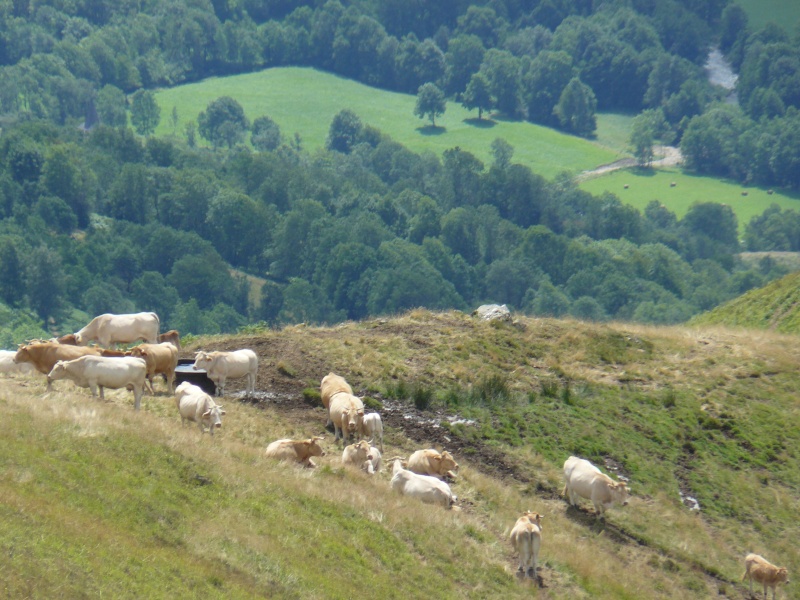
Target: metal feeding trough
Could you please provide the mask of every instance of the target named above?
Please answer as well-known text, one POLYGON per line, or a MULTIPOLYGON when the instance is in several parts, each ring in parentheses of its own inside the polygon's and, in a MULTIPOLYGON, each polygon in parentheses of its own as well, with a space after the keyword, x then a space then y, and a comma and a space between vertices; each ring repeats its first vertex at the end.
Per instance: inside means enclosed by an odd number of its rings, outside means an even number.
POLYGON ((198 386, 211 396, 216 395, 216 384, 209 378, 205 369, 193 369, 194 359, 179 359, 178 364, 175 370, 175 376, 176 386, 183 382, 187 381, 198 386))

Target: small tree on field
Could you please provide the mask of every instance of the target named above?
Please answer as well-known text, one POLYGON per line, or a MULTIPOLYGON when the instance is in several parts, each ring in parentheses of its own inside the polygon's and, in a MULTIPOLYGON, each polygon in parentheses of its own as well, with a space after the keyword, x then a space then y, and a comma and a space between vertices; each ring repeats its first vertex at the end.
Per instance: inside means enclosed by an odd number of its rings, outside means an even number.
POLYGON ((427 83, 418 88, 417 102, 413 113, 421 118, 430 117, 432 125, 435 127, 435 117, 444 114, 446 106, 444 93, 433 83, 427 83))
POLYGON ((482 119, 482 111, 491 109, 493 105, 493 100, 491 96, 489 83, 484 74, 478 72, 472 76, 463 95, 462 106, 469 110, 478 109, 479 113, 479 119, 482 119))

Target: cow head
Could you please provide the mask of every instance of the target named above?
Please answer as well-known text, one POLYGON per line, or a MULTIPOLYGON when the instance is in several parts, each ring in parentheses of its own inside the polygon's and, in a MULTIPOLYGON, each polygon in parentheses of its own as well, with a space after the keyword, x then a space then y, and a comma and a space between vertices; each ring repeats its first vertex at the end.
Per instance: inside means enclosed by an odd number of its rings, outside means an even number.
POLYGON ((63 378, 66 374, 66 361, 60 360, 55 363, 55 364, 49 373, 48 376, 49 379, 55 380, 63 378))
POLYGON ((447 450, 441 452, 441 453, 438 457, 439 473, 446 473, 450 471, 457 472, 459 468, 459 466, 452 456, 447 450))
POLYGON ((13 358, 13 363, 31 362, 32 360, 30 353, 27 346, 23 344, 20 344, 16 353, 13 358))
POLYGON ((789 583, 787 567, 780 567, 776 574, 776 583, 789 583))
POLYGON ((210 428, 221 428, 222 424, 221 417, 226 414, 221 405, 214 405, 205 412, 202 416, 203 420, 208 419, 210 428))
POLYGON ((324 456, 326 455, 325 451, 321 447, 320 443, 324 438, 320 436, 314 436, 314 437, 304 441, 303 443, 308 456, 324 456))
POLYGON ((212 358, 209 352, 202 351, 198 351, 195 356, 195 361, 193 365, 193 369, 197 370, 201 369, 208 370, 208 368, 212 362, 212 358))
POLYGON ((619 503, 623 506, 627 506, 628 502, 629 490, 627 486, 626 482, 619 482, 611 485, 611 489, 612 495, 613 500, 619 503))
POLYGON ((540 521, 544 516, 535 512, 529 511, 525 511, 522 516, 522 518, 526 518, 530 522, 540 527, 541 529, 541 525, 540 521))
POLYGON ((354 433, 357 432, 363 419, 363 415, 364 413, 363 409, 350 408, 342 417, 346 417, 347 423, 347 428, 350 433, 354 433))
POLYGON ((75 345, 82 346, 86 346, 88 342, 79 331, 74 334, 74 337, 75 345))

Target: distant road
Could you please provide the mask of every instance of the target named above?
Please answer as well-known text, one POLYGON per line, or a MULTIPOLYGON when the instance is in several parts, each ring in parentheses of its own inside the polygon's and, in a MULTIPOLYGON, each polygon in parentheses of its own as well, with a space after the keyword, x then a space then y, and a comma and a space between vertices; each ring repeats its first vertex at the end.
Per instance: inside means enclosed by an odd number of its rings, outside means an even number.
MULTIPOLYGON (((579 182, 580 181, 596 177, 617 170, 625 168, 633 167, 637 165, 636 159, 628 157, 608 164, 602 165, 594 169, 581 172, 576 178, 579 182)), ((660 157, 651 163, 651 167, 658 167, 677 166, 682 160, 682 156, 679 148, 671 146, 654 146, 654 155, 660 157)))

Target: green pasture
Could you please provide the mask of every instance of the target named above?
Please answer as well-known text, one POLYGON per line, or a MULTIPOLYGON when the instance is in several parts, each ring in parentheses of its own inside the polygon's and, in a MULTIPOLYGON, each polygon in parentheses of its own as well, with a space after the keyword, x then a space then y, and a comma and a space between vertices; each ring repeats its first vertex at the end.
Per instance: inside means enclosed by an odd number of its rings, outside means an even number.
POLYGON ((800 210, 800 197, 776 190, 771 196, 766 189, 743 186, 735 182, 682 173, 678 169, 646 170, 633 168, 615 171, 599 177, 585 180, 580 184, 581 188, 597 196, 608 191, 619 197, 622 201, 635 207, 642 211, 651 200, 658 200, 681 218, 693 203, 700 202, 714 202, 728 204, 737 216, 740 233, 753 216, 759 215, 774 202, 784 209, 800 210))
POLYGON ((477 111, 467 111, 457 103, 449 102, 445 114, 436 120, 437 128, 431 127, 429 121, 414 116, 415 96, 376 89, 338 76, 309 68, 289 67, 269 69, 260 72, 206 80, 159 91, 155 96, 161 109, 161 121, 156 135, 182 134, 186 122, 194 121, 213 99, 227 95, 239 101, 250 121, 266 114, 278 123, 285 138, 299 132, 304 148, 311 150, 324 146, 330 124, 335 114, 346 108, 356 113, 364 123, 378 128, 414 152, 432 151, 438 154, 457 146, 474 154, 488 165, 492 161, 490 146, 494 139, 503 138, 515 148, 514 161, 531 167, 533 171, 549 178, 563 171, 577 173, 619 159, 620 118, 606 127, 613 150, 597 142, 589 141, 529 123, 486 118, 477 120, 477 111), (171 118, 173 107, 177 108, 178 124, 174 132, 171 118))
POLYGON ((774 22, 784 27, 789 33, 793 32, 795 27, 800 21, 800 3, 796 0, 735 0, 735 2, 744 8, 748 16, 750 27, 753 31, 760 29, 769 22, 774 22))

